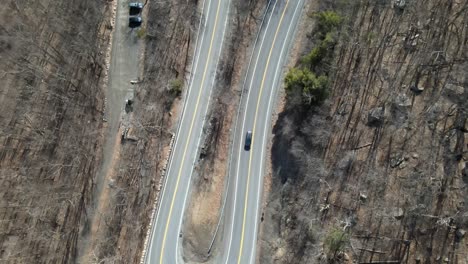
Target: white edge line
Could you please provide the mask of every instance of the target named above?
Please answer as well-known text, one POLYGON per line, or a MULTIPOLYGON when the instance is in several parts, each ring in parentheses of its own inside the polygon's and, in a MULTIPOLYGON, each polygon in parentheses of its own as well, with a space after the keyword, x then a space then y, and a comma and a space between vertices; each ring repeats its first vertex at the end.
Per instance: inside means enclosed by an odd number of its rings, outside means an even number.
MULTIPOLYGON (((144 257, 144 262, 150 263, 151 257, 151 253, 148 258, 148 249, 151 248, 152 242, 154 240, 155 232, 155 227, 158 221, 160 209, 164 199, 164 195, 166 187, 167 181, 167 176, 172 164, 173 158, 174 153, 176 149, 179 136, 179 131, 182 124, 187 105, 187 101, 191 94, 193 81, 193 77, 197 69, 199 59, 201 51, 201 47, 198 47, 198 42, 200 34, 201 27, 203 19, 200 19, 197 34, 195 46, 196 57, 192 62, 191 69, 194 71, 190 72, 189 84, 190 82, 188 92, 184 99, 184 107, 182 112, 180 116, 180 120, 176 132, 176 139, 173 145, 175 150, 171 150, 169 159, 169 163, 165 171, 164 179, 164 184, 162 188, 162 194, 156 197, 156 203, 159 197, 161 197, 160 202, 154 207, 153 211, 153 217, 155 212, 156 214, 156 221, 151 221, 149 229, 151 230, 151 242, 145 241, 144 249, 143 253, 144 257), (197 62, 195 65, 195 60, 197 62)), ((202 16, 204 13, 206 0, 203 0, 201 12, 202 16)), ((205 28, 207 27, 203 26, 202 37, 200 43, 203 43, 205 28)), ((151 219, 154 219, 152 216, 151 219)), ((210 0, 209 6, 211 2, 210 0)))
MULTIPOLYGON (((279 70, 283 63, 278 63, 275 72, 275 77, 273 83, 273 87, 276 87, 276 89, 271 89, 267 111, 266 125, 264 131, 262 147, 260 165, 260 182, 258 185, 258 190, 257 194, 261 194, 261 189, 263 185, 263 180, 264 174, 263 176, 264 164, 264 154, 267 135, 266 135, 269 130, 271 119, 270 115, 272 110, 271 106, 273 95, 273 91, 277 92, 279 87, 277 83, 278 79, 278 76, 282 75, 279 70)), ((258 195, 257 200, 256 216, 255 214, 256 223, 254 229, 254 241, 258 240, 257 239, 257 229, 259 225, 258 219, 259 207, 259 203, 261 199, 258 195)), ((279 59, 282 60, 284 55, 285 48, 286 46, 290 47, 291 43, 290 41, 287 46, 285 41, 282 47, 279 59)), ((252 250, 250 258, 249 263, 253 263, 252 261, 255 255, 254 253, 256 250, 256 245, 252 250)), ((293 22, 289 25, 286 37, 286 39, 289 37, 292 25, 297 24, 297 20, 296 23, 293 22)), ((293 21, 294 21, 299 6, 301 6, 300 1, 298 1, 293 16, 293 21)))
MULTIPOLYGON (((251 88, 253 81, 253 77, 255 74, 257 68, 258 62, 263 45, 266 34, 271 21, 272 15, 270 15, 266 26, 258 52, 254 68, 249 86, 247 93, 247 97, 246 101, 245 110, 247 110, 248 103, 250 96, 251 88)), ((237 190, 238 181, 238 177, 240 164, 240 159, 242 151, 242 137, 245 125, 246 118, 246 114, 244 114, 241 132, 239 139, 239 153, 237 163, 235 187, 235 190, 237 190)), ((229 260, 229 257, 231 249, 232 239, 232 235, 234 227, 234 218, 236 209, 237 191, 234 194, 233 211, 231 219, 232 223, 231 226, 230 237, 227 255, 226 256, 226 264, 229 260)), ((245 85, 247 81, 248 75, 248 71, 247 70, 246 77, 244 82, 243 89, 245 89, 245 85)), ((271 12, 274 12, 275 6, 276 8, 277 0, 273 7, 271 12)), ((253 54, 255 51, 255 45, 252 52, 253 54)), ((238 108, 241 109, 241 104, 238 108)), ((259 32, 262 30, 260 27, 259 32)), ((268 12, 268 10, 265 11, 268 12)), ((249 65, 250 68, 250 62, 249 65)))
MULTIPOLYGON (((199 148, 203 132, 203 128, 205 123, 210 104, 214 84, 217 74, 218 66, 223 48, 227 22, 229 17, 229 13, 231 0, 228 0, 228 7, 225 20, 221 41, 221 43, 217 57, 217 61, 214 70, 215 71, 209 87, 211 87, 208 99, 208 101, 204 116, 203 117, 201 134, 199 136, 193 161, 192 162, 191 172, 189 176, 189 183, 186 189, 182 210, 184 212, 187 200, 190 184, 194 169, 194 165, 196 161, 199 148)), ((178 232, 180 232, 181 227, 184 214, 183 213, 181 218, 179 220, 178 232)), ((179 250, 179 242, 177 242, 176 247, 176 253, 179 257, 182 255, 177 253, 179 250)), ((176 256, 176 263, 178 259, 176 256)))
MULTIPOLYGON (((237 126, 242 106, 242 100, 244 93, 244 88, 247 81, 248 75, 249 70, 251 65, 251 62, 254 56, 255 48, 257 45, 258 40, 261 34, 261 30, 264 24, 264 21, 271 3, 271 0, 269 0, 266 8, 262 17, 261 23, 255 39, 251 55, 249 59, 248 68, 246 69, 244 81, 242 86, 240 98, 234 126, 234 130, 231 136, 233 140, 233 144, 235 140, 237 131, 237 126)), ((230 158, 229 161, 228 170, 227 174, 228 178, 226 181, 225 193, 218 222, 215 233, 212 239, 211 244, 213 244, 220 225, 221 220, 223 216, 226 203, 228 195, 230 183, 231 166, 232 158, 230 158)), ((232 144, 229 157, 234 157, 234 146, 232 144)))

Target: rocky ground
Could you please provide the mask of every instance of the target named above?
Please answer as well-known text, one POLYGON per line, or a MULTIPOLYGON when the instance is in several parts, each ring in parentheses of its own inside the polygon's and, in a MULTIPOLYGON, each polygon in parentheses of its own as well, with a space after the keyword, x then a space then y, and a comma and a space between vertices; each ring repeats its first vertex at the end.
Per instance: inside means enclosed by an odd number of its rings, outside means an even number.
MULTIPOLYGON (((322 105, 313 107, 303 102, 301 94, 287 93, 284 107, 275 126, 272 150, 272 183, 265 210, 260 246, 261 250, 260 263, 468 263, 468 243, 465 233, 468 228, 467 157, 468 51, 468 2, 435 0, 415 1, 322 1, 310 6, 311 18, 305 17, 313 26, 317 20, 311 13, 326 10, 335 10, 343 19, 331 62, 320 65, 319 71, 327 72, 329 77, 329 97, 322 105)), ((300 39, 305 55, 317 44, 316 28, 312 28, 307 37, 300 39)))

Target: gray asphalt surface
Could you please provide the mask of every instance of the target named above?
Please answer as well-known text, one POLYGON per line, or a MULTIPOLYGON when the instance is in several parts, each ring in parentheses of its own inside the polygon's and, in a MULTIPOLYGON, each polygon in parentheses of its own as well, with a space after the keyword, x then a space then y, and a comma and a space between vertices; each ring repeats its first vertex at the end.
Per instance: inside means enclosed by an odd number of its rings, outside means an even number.
MULTIPOLYGON (((247 92, 241 104, 243 108, 238 120, 234 142, 233 162, 231 167, 223 227, 223 249, 213 262, 217 263, 254 263, 256 255, 256 244, 259 221, 259 208, 262 195, 264 155, 271 129, 270 119, 274 101, 279 85, 287 51, 291 43, 295 27, 298 21, 304 0, 272 0, 268 12, 270 13, 262 27, 258 42, 256 44, 244 87, 247 92), (253 131, 252 147, 250 151, 243 150, 246 131, 253 131)), ((199 146, 202 130, 224 37, 225 25, 228 14, 229 0, 207 0, 204 4, 205 25, 200 31, 194 64, 192 80, 186 102, 164 186, 160 206, 150 236, 150 242, 145 259, 145 263, 183 263, 179 250, 181 226, 189 189, 190 180, 199 146)))
POLYGON ((180 238, 179 236, 193 169, 197 154, 205 118, 220 56, 227 22, 230 0, 205 0, 202 9, 203 14, 197 41, 196 54, 192 68, 192 73, 184 108, 166 176, 160 203, 153 227, 151 231, 149 244, 145 258, 146 263, 153 263, 170 264, 178 262, 183 262, 179 250, 180 238))
POLYGON ((298 22, 303 5, 303 0, 278 0, 272 2, 268 12, 271 12, 261 30, 261 34, 254 50, 253 58, 249 67, 244 88, 247 92, 241 113, 236 130, 235 147, 232 166, 225 212, 222 263, 236 264, 255 263, 256 259, 256 249, 257 233, 261 215, 259 211, 262 196, 264 169, 264 159, 266 147, 271 130, 271 113, 282 76, 287 52, 293 39, 294 30, 298 22), (253 131, 251 151, 244 151, 244 145, 246 132, 253 131))

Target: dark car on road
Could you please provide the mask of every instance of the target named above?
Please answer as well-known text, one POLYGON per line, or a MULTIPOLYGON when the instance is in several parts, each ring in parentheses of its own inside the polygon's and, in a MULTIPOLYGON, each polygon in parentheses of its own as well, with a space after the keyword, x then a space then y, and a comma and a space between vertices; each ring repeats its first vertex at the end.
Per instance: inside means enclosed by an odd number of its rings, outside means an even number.
POLYGON ((252 131, 247 131, 245 139, 245 143, 244 148, 246 151, 249 151, 251 147, 252 139, 252 131))

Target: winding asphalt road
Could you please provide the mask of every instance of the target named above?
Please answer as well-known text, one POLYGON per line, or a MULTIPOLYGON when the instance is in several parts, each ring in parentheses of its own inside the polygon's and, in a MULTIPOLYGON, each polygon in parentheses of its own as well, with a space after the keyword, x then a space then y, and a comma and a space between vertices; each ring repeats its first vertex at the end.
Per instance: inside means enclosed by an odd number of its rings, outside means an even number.
MULTIPOLYGON (((255 263, 256 244, 259 221, 259 209, 262 196, 264 157, 270 131, 270 121, 273 104, 278 88, 286 53, 293 39, 293 33, 301 12, 304 0, 271 0, 252 55, 244 84, 244 95, 236 124, 233 153, 227 190, 227 201, 224 211, 222 252, 215 258, 214 263, 255 263), (251 151, 244 151, 244 138, 247 131, 253 131, 251 151)), ((229 0, 206 0, 203 4, 203 12, 205 19, 202 23, 198 39, 190 85, 167 173, 160 204, 150 236, 149 245, 144 259, 146 263, 157 263, 164 264, 183 263, 179 249, 179 235, 190 185, 190 181, 200 142, 205 117, 220 55, 229 11, 229 0)))
POLYGON ((247 93, 241 114, 236 127, 235 148, 233 157, 234 161, 230 172, 232 176, 229 183, 224 226, 225 234, 224 240, 223 263, 235 264, 255 263, 260 204, 262 197, 265 152, 271 130, 271 113, 281 78, 287 52, 293 39, 293 35, 303 6, 303 0, 272 0, 267 12, 272 12, 267 17, 258 40, 255 46, 253 55, 244 84, 244 89, 247 93), (247 131, 252 131, 251 151, 244 151, 244 142, 247 131))
POLYGON ((185 98, 185 102, 174 145, 168 166, 158 211, 150 235, 150 239, 145 258, 145 263, 158 263, 162 264, 183 263, 179 249, 179 235, 190 185, 191 177, 199 146, 206 114, 209 103, 224 39, 230 4, 230 0, 204 0, 202 7, 202 12, 196 44, 195 57, 193 62, 188 92, 185 98))

